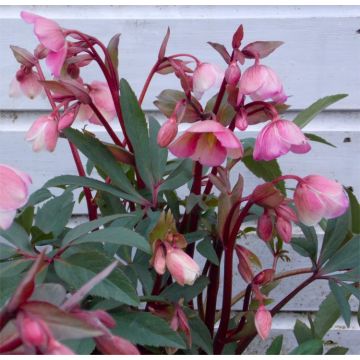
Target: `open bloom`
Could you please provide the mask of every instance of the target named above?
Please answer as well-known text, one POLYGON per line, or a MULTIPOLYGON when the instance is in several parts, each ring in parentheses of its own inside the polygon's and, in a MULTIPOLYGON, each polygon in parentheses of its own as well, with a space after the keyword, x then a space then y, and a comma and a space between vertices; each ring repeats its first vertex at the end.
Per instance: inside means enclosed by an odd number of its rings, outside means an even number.
POLYGON ((5 229, 9 228, 16 214, 16 210, 26 204, 29 196, 29 187, 31 183, 31 178, 26 174, 18 170, 4 164, 0 164, 0 228, 5 229))
POLYGON ((278 118, 274 119, 262 129, 256 139, 253 155, 255 160, 264 160, 269 161, 287 153, 290 151, 296 153, 305 153, 310 151, 311 147, 305 136, 297 125, 291 121, 278 118))
MULTIPOLYGON (((112 98, 110 90, 107 83, 99 81, 93 81, 90 85, 89 94, 94 104, 106 120, 107 121, 113 120, 116 115, 116 110, 112 98)), ((80 120, 87 120, 94 124, 101 125, 100 121, 94 112, 89 105, 81 104, 78 114, 80 120)))
POLYGON ((256 63, 247 69, 243 74, 240 80, 240 93, 250 96, 252 100, 256 101, 261 100, 271 99, 278 103, 283 103, 287 100, 287 96, 283 90, 283 86, 280 80, 275 72, 270 68, 264 65, 256 64, 256 63))
POLYGON ((302 179, 298 184, 295 191, 294 196, 295 205, 301 222, 309 226, 314 225, 320 221, 323 218, 329 219, 337 217, 343 214, 349 206, 349 200, 342 186, 337 182, 318 175, 309 175, 302 179))
POLYGON ((186 130, 185 134, 181 135, 178 139, 169 146, 169 150, 176 156, 184 158, 189 157, 199 162, 204 165, 211 166, 216 166, 221 165, 227 156, 237 159, 243 155, 243 148, 241 143, 238 138, 234 135, 232 131, 226 128, 221 124, 213 120, 206 120, 204 121, 199 121, 186 130))
POLYGON ((10 85, 10 97, 18 97, 22 93, 29 98, 33 99, 39 95, 42 91, 43 87, 39 82, 39 76, 37 72, 35 72, 31 69, 26 68, 21 66, 21 69, 17 71, 15 78, 12 81, 10 85))
POLYGON ((193 285, 195 281, 200 275, 200 269, 198 265, 190 256, 185 253, 182 249, 172 248, 167 251, 166 258, 166 266, 167 268, 178 284, 182 286, 187 285, 193 285))
POLYGON ((224 73, 222 69, 217 66, 218 65, 207 63, 200 63, 196 68, 194 72, 192 80, 193 80, 193 90, 194 96, 198 99, 200 99, 204 93, 211 88, 215 86, 220 86, 221 83, 224 77, 224 73))
POLYGON ((67 53, 67 43, 63 29, 54 21, 37 15, 26 11, 22 11, 21 14, 22 19, 27 23, 34 25, 34 32, 40 42, 43 46, 49 50, 49 51, 46 57, 46 63, 49 68, 54 76, 60 76, 60 72, 65 60, 67 53))
POLYGON ((270 333, 272 322, 272 318, 270 312, 266 309, 264 305, 260 305, 256 312, 255 317, 255 326, 259 335, 263 340, 267 339, 270 333))
POLYGON ((59 136, 58 125, 55 119, 50 115, 45 115, 38 118, 33 124, 27 133, 25 137, 27 141, 33 142, 33 151, 37 152, 41 150, 45 149, 51 152, 55 149, 57 142, 59 136))

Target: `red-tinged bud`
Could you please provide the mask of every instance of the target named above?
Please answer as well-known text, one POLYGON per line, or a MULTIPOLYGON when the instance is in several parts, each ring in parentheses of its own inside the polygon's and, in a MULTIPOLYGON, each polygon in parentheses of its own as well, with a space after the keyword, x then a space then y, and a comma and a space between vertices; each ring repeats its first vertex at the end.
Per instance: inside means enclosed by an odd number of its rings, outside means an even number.
POLYGON ((37 318, 33 318, 22 312, 20 312, 17 317, 16 323, 20 333, 21 338, 24 344, 30 347, 34 348, 46 348, 49 340, 49 336, 50 332, 46 323, 41 320, 37 318))
POLYGON ((90 312, 91 316, 95 317, 99 320, 100 320, 102 324, 106 326, 108 328, 114 328, 116 325, 116 323, 112 316, 107 313, 106 311, 102 310, 97 310, 90 312))
POLYGON ((234 49, 238 49, 240 47, 242 39, 243 39, 244 33, 243 29, 243 25, 240 25, 236 31, 233 36, 232 43, 233 50, 234 49))
POLYGON ((228 84, 235 86, 238 84, 241 74, 241 72, 239 66, 238 67, 237 62, 233 61, 228 67, 225 72, 225 79, 228 84))
POLYGON ((52 339, 49 344, 48 348, 47 349, 44 353, 46 355, 75 355, 75 354, 71 349, 64 345, 54 339, 52 339))
POLYGON ((44 45, 40 44, 35 48, 34 54, 36 58, 41 60, 42 59, 46 58, 49 52, 49 51, 44 45))
POLYGON ((252 268, 252 263, 258 267, 261 267, 261 263, 257 256, 252 252, 246 248, 240 245, 236 245, 235 250, 239 260, 238 269, 240 274, 244 280, 244 281, 248 283, 252 282, 254 275, 252 268))
POLYGON ((66 70, 68 74, 71 78, 76 79, 78 78, 80 74, 80 70, 78 66, 74 63, 72 63, 68 65, 66 70))
POLYGON ((177 134, 178 130, 178 126, 176 120, 173 118, 169 118, 161 127, 158 133, 157 140, 158 145, 161 147, 167 147, 175 138, 177 134))
POLYGON ((119 336, 115 336, 111 334, 100 336, 95 338, 96 345, 98 349, 102 354, 107 355, 140 355, 140 353, 136 346, 127 340, 119 336))
POLYGON ((257 229, 257 233, 260 238, 261 239, 266 242, 271 240, 273 232, 273 225, 272 220, 270 214, 266 211, 258 218, 257 229))
POLYGON ((289 243, 290 243, 292 236, 292 223, 282 217, 277 217, 275 225, 277 233, 284 242, 289 243))
POLYGON ((184 332, 189 346, 191 349, 192 341, 192 340, 190 328, 186 315, 180 305, 176 304, 175 311, 170 323, 170 327, 175 331, 176 331, 180 330, 184 332))
POLYGON ((258 334, 262 339, 263 340, 267 339, 270 333, 272 322, 272 320, 271 313, 266 309, 264 305, 260 305, 255 315, 255 326, 257 330, 258 334))
POLYGON ((12 50, 15 57, 18 62, 23 65, 30 68, 34 66, 37 62, 36 58, 28 51, 27 50, 17 46, 10 46, 11 50, 12 50))
POLYGON ((237 114, 235 120, 235 127, 242 131, 246 130, 247 126, 248 128, 247 114, 246 112, 242 107, 237 114))
POLYGON ((277 217, 281 217, 289 221, 297 222, 298 220, 297 216, 294 210, 287 205, 288 201, 289 200, 284 200, 284 202, 282 203, 274 209, 277 217))
POLYGON ((272 269, 265 269, 256 275, 253 280, 253 284, 258 285, 264 285, 272 281, 274 277, 274 270, 272 269))
POLYGON ((251 196, 252 201, 260 206, 270 208, 274 208, 278 206, 284 199, 285 198, 283 194, 271 183, 266 183, 256 187, 251 196))
POLYGON ((62 130, 67 128, 71 126, 75 120, 77 111, 70 111, 62 115, 58 123, 58 131, 62 131, 62 130))
POLYGON ((165 251, 164 247, 160 241, 159 241, 157 245, 156 246, 152 263, 155 270, 159 275, 163 275, 165 272, 166 268, 165 251))

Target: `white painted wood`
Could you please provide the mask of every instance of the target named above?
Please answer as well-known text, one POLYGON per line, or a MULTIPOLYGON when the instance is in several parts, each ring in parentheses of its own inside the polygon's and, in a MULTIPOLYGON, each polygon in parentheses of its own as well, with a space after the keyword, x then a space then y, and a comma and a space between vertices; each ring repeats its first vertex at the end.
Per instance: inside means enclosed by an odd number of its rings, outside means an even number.
MULTIPOLYGON (((355 33, 359 26, 360 7, 350 7, 346 9, 339 7, 316 7, 314 12, 306 7, 277 7, 273 8, 232 7, 203 7, 194 9, 187 7, 100 7, 83 9, 67 7, 33 7, 27 8, 55 19, 59 19, 62 26, 69 28, 76 28, 92 34, 107 42, 115 32, 122 32, 120 58, 121 76, 127 78, 138 94, 143 84, 145 77, 156 59, 158 49, 167 27, 171 26, 172 34, 168 49, 170 53, 179 52, 195 53, 202 61, 216 62, 223 65, 220 57, 206 44, 207 40, 230 44, 232 33, 240 23, 244 24, 246 33, 245 42, 257 40, 284 40, 285 45, 263 62, 274 68, 283 79, 287 93, 292 96, 288 102, 296 109, 304 108, 321 96, 337 93, 350 93, 349 97, 334 105, 332 109, 360 109, 360 73, 355 69, 360 59, 360 48, 359 35, 355 33)), ((41 100, 30 101, 26 99, 16 100, 7 98, 8 85, 16 71, 17 65, 9 49, 9 45, 14 44, 31 49, 36 43, 31 27, 20 20, 18 13, 22 7, 2 7, 0 14, 0 72, 2 80, 0 86, 0 109, 43 109, 49 106, 41 100)), ((178 88, 178 83, 173 76, 157 76, 144 103, 145 109, 153 109, 152 100, 164 87, 178 88)), ((85 72, 89 81, 99 78, 99 72, 93 69, 85 72)))

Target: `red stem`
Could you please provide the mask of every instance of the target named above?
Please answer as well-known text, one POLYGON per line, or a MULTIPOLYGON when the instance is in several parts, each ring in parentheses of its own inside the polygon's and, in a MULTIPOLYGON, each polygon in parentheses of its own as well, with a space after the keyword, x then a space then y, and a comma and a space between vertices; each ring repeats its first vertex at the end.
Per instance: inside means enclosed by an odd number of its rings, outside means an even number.
POLYGON ((162 62, 162 60, 158 60, 154 65, 151 70, 148 76, 144 85, 138 101, 140 106, 141 106, 147 91, 151 81, 153 77, 158 69, 159 66, 162 62))

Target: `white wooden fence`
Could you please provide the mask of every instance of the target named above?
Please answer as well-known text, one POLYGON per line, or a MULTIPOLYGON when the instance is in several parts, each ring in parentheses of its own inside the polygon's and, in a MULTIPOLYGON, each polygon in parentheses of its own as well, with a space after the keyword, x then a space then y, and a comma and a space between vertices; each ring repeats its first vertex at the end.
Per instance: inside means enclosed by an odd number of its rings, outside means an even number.
MULTIPOLYGON (((284 83, 286 91, 291 96, 288 102, 292 107, 286 118, 292 119, 299 110, 303 109, 322 96, 347 92, 348 97, 335 104, 311 123, 305 130, 318 134, 337 146, 337 150, 314 142, 312 153, 304 155, 288 155, 279 160, 284 172, 292 172, 302 175, 317 173, 338 180, 346 186, 352 186, 357 196, 360 196, 360 43, 360 6, 270 6, 264 7, 238 6, 165 7, 161 6, 92 6, 86 7, 72 6, 0 6, 0 163, 6 163, 20 168, 32 175, 34 189, 39 188, 49 178, 57 175, 76 173, 67 146, 61 142, 53 154, 45 153, 33 154, 30 145, 23 140, 26 131, 35 118, 50 108, 45 100, 9 99, 8 86, 18 67, 9 48, 11 44, 31 49, 37 44, 31 27, 20 20, 19 13, 24 9, 58 20, 65 28, 77 28, 85 32, 90 33, 107 42, 114 33, 121 32, 120 75, 126 78, 138 94, 148 72, 156 60, 157 51, 167 27, 171 27, 171 36, 168 48, 169 53, 182 52, 193 53, 202 60, 222 64, 221 59, 205 42, 209 41, 230 44, 232 33, 241 22, 245 27, 245 42, 257 40, 283 40, 285 44, 264 61, 278 72, 284 83)), ((315 311, 328 291, 326 283, 320 283, 304 291, 284 309, 283 314, 274 321, 275 332, 293 328, 294 312, 315 311)), ((341 319, 331 333, 331 339, 351 348, 351 353, 360 353, 360 343, 355 341, 359 328, 354 317, 350 329, 346 329, 341 319)), ((177 80, 170 76, 157 76, 145 98, 144 109, 160 117, 152 103, 163 88, 179 88, 177 80)), ((99 79, 99 73, 92 68, 86 71, 86 78, 90 80, 99 79)), ((247 190, 260 180, 246 175, 247 190)), ((282 288, 285 294, 295 286, 296 282, 289 281, 282 288)), ((286 346, 291 347, 294 341, 289 331, 286 346)), ((254 127, 245 136, 255 136, 258 128, 254 127)), ((256 344, 251 351, 258 351, 263 348, 263 344, 256 344)), ((76 209, 81 218, 84 208, 79 205, 76 209)), ((105 137, 101 129, 94 126, 94 131, 105 137)), ((298 266, 306 266, 306 262, 300 259, 298 266)), ((256 239, 249 238, 247 242, 251 243, 256 239)))

